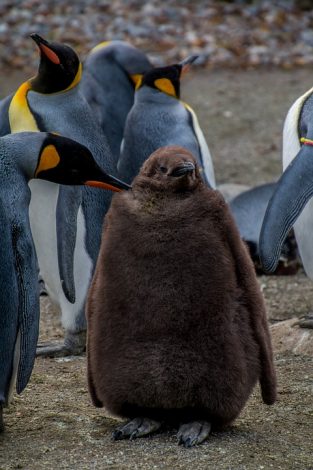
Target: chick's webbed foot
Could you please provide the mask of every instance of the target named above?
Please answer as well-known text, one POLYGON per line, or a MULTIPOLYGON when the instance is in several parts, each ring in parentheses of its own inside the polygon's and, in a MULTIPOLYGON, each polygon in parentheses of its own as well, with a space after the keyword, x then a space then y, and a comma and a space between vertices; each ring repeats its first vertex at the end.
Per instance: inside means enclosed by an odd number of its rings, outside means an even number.
POLYGON ((207 439, 211 430, 211 423, 204 421, 193 421, 193 422, 182 424, 179 428, 177 436, 179 445, 183 445, 186 448, 192 447, 196 445, 200 444, 207 439))
POLYGON ((147 418, 136 418, 121 426, 114 431, 112 436, 114 440, 118 440, 130 438, 131 440, 140 437, 145 436, 152 433, 156 431, 161 427, 161 423, 157 421, 147 418))

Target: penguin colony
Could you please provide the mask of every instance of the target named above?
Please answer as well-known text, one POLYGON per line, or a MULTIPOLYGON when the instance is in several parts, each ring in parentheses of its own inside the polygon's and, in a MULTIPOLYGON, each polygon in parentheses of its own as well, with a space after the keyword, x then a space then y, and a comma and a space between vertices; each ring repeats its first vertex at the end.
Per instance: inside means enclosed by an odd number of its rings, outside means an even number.
POLYGON ((177 64, 155 69, 142 52, 122 41, 103 43, 93 49, 87 59, 84 74, 77 54, 69 46, 48 41, 36 34, 31 34, 41 53, 37 75, 23 83, 17 91, 0 102, 0 137, 1 177, 20 181, 15 211, 8 211, 17 190, 11 180, 10 191, 1 191, 0 214, 5 221, 3 263, 8 269, 1 279, 1 295, 8 301, 8 285, 15 286, 0 321, 10 332, 1 338, 0 426, 3 430, 2 408, 9 403, 14 386, 19 394, 28 383, 34 361, 38 332, 38 269, 44 280, 51 300, 60 307, 65 334, 64 344, 39 347, 36 354, 49 355, 80 353, 84 348, 86 327, 85 304, 90 284, 87 307, 88 327, 88 381, 93 403, 131 421, 115 431, 115 439, 139 437, 157 430, 164 423, 179 425, 178 440, 185 448, 204 442, 212 429, 225 427, 237 417, 256 383, 260 381, 264 403, 272 404, 277 396, 270 339, 263 302, 252 264, 227 207, 216 188, 212 159, 195 113, 180 97, 180 80, 197 57, 193 56, 177 64), (110 191, 103 191, 93 186, 124 192, 111 203, 110 191), (7 326, 14 305, 14 324, 7 326), (134 180, 132 191, 129 185, 134 180))

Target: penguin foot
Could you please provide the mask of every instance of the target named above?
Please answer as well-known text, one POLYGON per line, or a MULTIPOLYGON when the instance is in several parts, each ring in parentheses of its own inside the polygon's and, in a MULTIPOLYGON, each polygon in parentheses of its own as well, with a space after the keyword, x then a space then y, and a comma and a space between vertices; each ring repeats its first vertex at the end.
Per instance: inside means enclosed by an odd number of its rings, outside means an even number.
POLYGON ((129 438, 130 440, 150 434, 156 431, 161 427, 161 423, 148 418, 136 418, 123 425, 115 430, 112 435, 113 440, 120 440, 129 438))
POLYGON ((310 313, 304 317, 302 319, 301 318, 297 324, 302 328, 308 328, 313 329, 313 313, 310 313))
POLYGON ((200 444, 207 439, 211 430, 211 423, 204 421, 195 421, 190 423, 182 424, 179 428, 177 436, 178 438, 178 445, 183 445, 186 449, 196 445, 200 444))
POLYGON ((62 357, 74 355, 79 355, 85 351, 86 345, 86 331, 81 331, 78 333, 67 333, 64 340, 64 343, 38 343, 36 351, 36 356, 47 357, 62 357))
POLYGON ((1 404, 0 406, 0 435, 5 430, 3 418, 3 409, 1 404))

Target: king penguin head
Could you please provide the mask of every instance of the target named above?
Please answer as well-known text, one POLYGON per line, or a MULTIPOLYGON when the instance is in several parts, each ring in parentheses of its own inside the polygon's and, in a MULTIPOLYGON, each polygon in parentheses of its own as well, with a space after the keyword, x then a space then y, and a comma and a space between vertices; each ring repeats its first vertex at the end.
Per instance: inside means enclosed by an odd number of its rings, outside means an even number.
POLYGON ((42 143, 38 158, 37 165, 33 177, 65 185, 84 185, 96 187, 113 191, 118 191, 130 189, 130 186, 107 173, 99 167, 88 148, 73 140, 59 135, 47 133, 42 143))
POLYGON ((69 46, 62 44, 53 42, 49 42, 37 34, 34 33, 29 36, 37 43, 40 53, 40 62, 37 75, 31 80, 32 90, 46 94, 60 92, 70 89, 80 82, 82 67, 79 59, 75 51, 69 46))
POLYGON ((148 71, 143 76, 141 80, 139 80, 136 86, 136 89, 139 89, 144 86, 147 86, 169 95, 178 99, 180 98, 180 80, 184 73, 188 71, 191 65, 199 56, 193 55, 179 63, 164 67, 158 67, 148 71))

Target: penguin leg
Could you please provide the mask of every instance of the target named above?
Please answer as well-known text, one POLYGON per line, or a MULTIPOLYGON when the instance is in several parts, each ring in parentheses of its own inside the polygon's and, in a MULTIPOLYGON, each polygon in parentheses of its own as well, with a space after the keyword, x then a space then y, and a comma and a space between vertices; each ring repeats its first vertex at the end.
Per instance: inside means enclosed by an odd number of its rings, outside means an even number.
POLYGON ((152 433, 156 431, 161 427, 161 423, 157 421, 147 418, 136 418, 121 426, 114 431, 112 436, 114 440, 119 440, 128 438, 132 440, 139 437, 145 436, 152 433))
POLYGON ((310 313, 308 314, 299 320, 297 324, 302 328, 308 328, 313 329, 313 313, 310 313))
POLYGON ((64 343, 40 343, 37 345, 36 356, 47 357, 63 357, 73 355, 79 355, 86 350, 86 329, 75 333, 67 331, 65 336, 64 343))
POLYGON ((187 448, 197 445, 201 443, 207 439, 211 430, 211 423, 204 421, 193 421, 193 422, 182 424, 179 428, 177 436, 178 438, 178 444, 183 446, 187 448))
POLYGON ((3 418, 3 408, 1 404, 0 405, 0 435, 5 430, 3 418))

